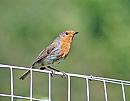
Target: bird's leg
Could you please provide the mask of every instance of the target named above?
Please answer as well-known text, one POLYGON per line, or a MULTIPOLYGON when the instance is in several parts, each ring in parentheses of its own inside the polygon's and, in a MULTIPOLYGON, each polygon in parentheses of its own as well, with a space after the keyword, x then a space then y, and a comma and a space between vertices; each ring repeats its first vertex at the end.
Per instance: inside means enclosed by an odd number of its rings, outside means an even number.
POLYGON ((57 72, 61 72, 62 73, 62 77, 61 75, 62 79, 64 76, 66 79, 67 76, 65 72, 63 71, 58 70, 51 67, 52 66, 48 66, 46 67, 52 70, 54 71, 52 72, 56 71, 57 72))
POLYGON ((46 69, 52 72, 51 75, 52 77, 54 74, 54 70, 51 69, 44 66, 39 68, 41 69, 39 70, 45 70, 46 69))
POLYGON ((61 71, 51 67, 52 66, 47 66, 47 68, 48 68, 55 71, 60 72, 61 72, 61 71))
POLYGON ((56 70, 49 66, 47 66, 46 69, 50 71, 51 71, 51 77, 53 77, 55 73, 56 70))

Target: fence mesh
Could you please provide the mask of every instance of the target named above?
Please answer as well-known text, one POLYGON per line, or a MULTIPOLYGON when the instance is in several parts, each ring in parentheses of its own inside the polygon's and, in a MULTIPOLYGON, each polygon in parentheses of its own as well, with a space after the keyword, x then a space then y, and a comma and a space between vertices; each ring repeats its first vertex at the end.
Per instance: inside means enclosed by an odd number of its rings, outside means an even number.
MULTIPOLYGON (((0 97, 10 97, 10 100, 8 101, 16 101, 14 100, 15 98, 26 99, 28 101, 53 101, 52 98, 52 84, 51 80, 52 82, 51 72, 49 71, 36 69, 32 69, 28 68, 15 66, 7 65, 0 64, 0 69, 3 68, 3 69, 8 68, 10 69, 10 85, 11 89, 10 90, 10 94, 2 93, 0 91, 0 97), (28 95, 31 95, 26 97, 24 96, 19 96, 14 94, 14 74, 13 69, 24 70, 28 70, 32 71, 30 73, 30 94, 28 95), (38 98, 34 98, 33 95, 33 72, 35 72, 46 73, 48 76, 48 98, 49 99, 45 100, 38 98)), ((107 85, 108 83, 113 84, 119 85, 121 89, 121 91, 122 101, 126 101, 126 95, 125 86, 130 86, 130 81, 120 80, 107 78, 92 76, 91 74, 90 76, 77 74, 67 73, 66 72, 67 76, 67 101, 72 101, 71 96, 72 95, 71 88, 72 87, 71 82, 71 78, 75 77, 76 78, 82 79, 86 81, 85 83, 86 87, 85 86, 86 90, 86 100, 84 101, 91 101, 91 95, 90 97, 91 93, 90 91, 91 87, 90 89, 91 83, 89 82, 95 81, 99 81, 103 84, 103 88, 104 100, 102 101, 111 101, 108 98, 108 92, 107 85)), ((63 74, 59 72, 55 72, 56 75, 61 75, 63 74)), ((117 99, 116 101, 118 101, 118 96, 117 99)), ((0 82, 2 82, 1 79, 0 82)), ((95 101, 97 101, 96 99, 95 101)))

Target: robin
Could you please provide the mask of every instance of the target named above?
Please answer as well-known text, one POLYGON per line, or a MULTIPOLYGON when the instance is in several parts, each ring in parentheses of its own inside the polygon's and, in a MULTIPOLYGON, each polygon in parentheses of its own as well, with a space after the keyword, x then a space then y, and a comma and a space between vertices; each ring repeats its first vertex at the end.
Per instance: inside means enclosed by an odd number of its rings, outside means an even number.
MULTIPOLYGON (((36 68, 36 65, 39 64, 40 66, 39 68, 42 70, 46 69, 51 71, 52 72, 51 74, 53 77, 54 71, 60 72, 62 72, 58 70, 51 67, 52 64, 56 62, 60 62, 60 60, 65 59, 67 57, 70 50, 71 44, 75 35, 79 33, 79 32, 74 31, 70 30, 72 31, 67 31, 60 33, 59 34, 57 38, 47 47, 39 54, 35 61, 32 65, 31 68, 36 68)), ((29 70, 23 74, 20 78, 22 80, 24 80, 26 77, 30 72, 30 70, 29 70)), ((64 71, 63 73, 62 71, 63 75, 65 75, 64 71)))

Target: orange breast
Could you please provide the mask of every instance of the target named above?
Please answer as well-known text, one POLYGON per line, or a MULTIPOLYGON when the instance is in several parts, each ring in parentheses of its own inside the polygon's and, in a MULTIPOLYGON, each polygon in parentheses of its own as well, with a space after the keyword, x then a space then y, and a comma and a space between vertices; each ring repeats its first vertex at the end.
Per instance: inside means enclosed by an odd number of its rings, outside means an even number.
POLYGON ((62 57, 64 57, 69 53, 70 47, 72 40, 72 38, 68 37, 64 37, 66 38, 62 38, 61 43, 61 50, 60 55, 61 53, 62 57))

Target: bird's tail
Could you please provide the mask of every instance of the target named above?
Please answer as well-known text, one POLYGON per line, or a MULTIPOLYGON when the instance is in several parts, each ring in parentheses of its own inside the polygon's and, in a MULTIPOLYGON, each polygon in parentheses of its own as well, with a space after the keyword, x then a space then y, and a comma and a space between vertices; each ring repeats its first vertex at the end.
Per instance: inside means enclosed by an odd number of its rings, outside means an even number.
MULTIPOLYGON (((24 80, 30 72, 30 70, 29 70, 23 74, 19 79, 24 80)), ((34 68, 34 66, 36 63, 35 61, 31 67, 32 68, 34 68)))
POLYGON ((29 70, 23 74, 19 79, 24 80, 30 72, 30 70, 29 70))

